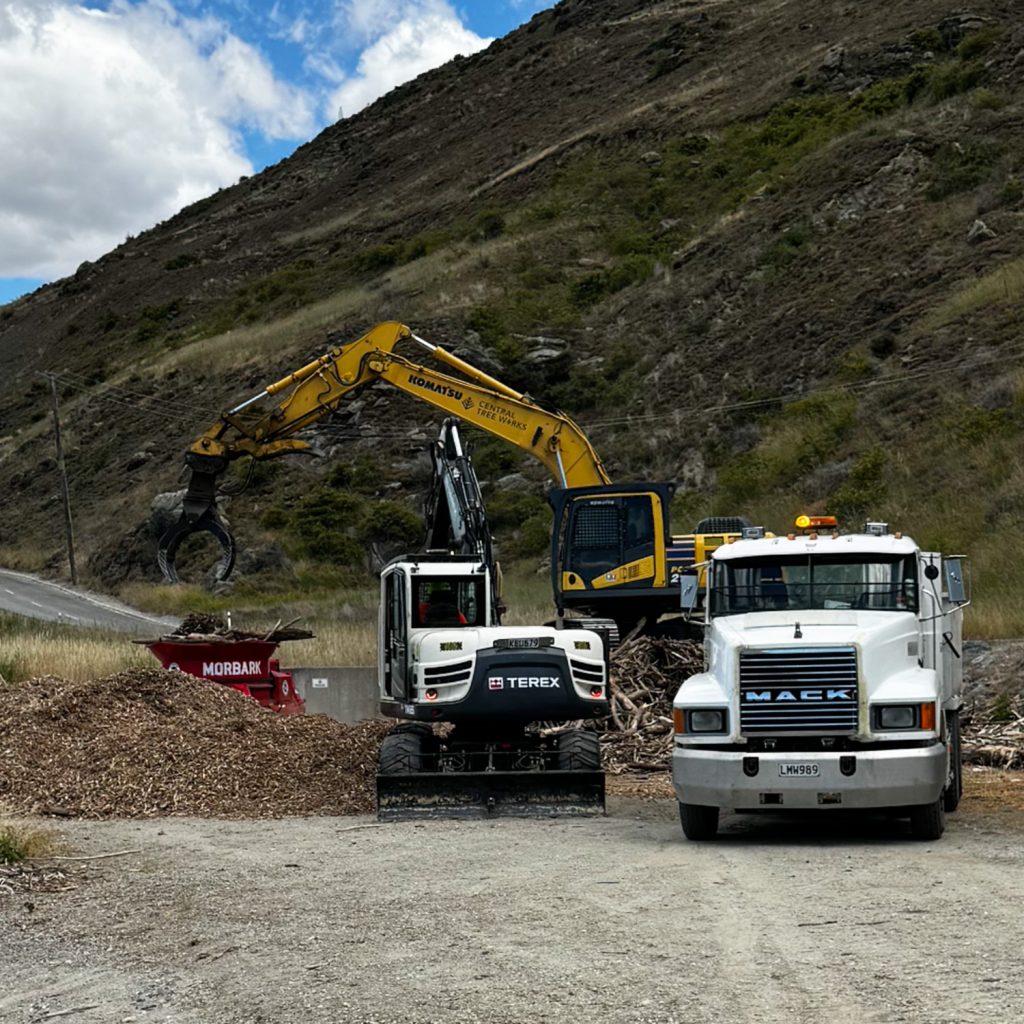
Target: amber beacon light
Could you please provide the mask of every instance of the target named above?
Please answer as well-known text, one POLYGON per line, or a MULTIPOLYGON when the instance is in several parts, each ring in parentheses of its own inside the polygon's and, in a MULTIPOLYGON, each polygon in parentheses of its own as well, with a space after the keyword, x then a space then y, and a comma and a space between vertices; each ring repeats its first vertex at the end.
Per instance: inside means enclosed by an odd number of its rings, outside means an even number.
POLYGON ((836 516, 811 516, 803 514, 795 518, 795 526, 802 530, 828 528, 836 528, 838 524, 836 516))

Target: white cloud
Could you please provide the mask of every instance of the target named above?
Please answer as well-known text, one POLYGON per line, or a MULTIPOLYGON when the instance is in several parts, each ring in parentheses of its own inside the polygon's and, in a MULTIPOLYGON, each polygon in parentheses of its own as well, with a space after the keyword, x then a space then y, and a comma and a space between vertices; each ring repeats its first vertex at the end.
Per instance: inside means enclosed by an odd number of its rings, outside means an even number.
POLYGON ((127 234, 147 227, 252 170, 237 132, 245 126, 273 139, 306 138, 315 127, 312 100, 304 91, 280 82, 260 54, 212 18, 182 19, 166 0, 147 0, 139 4, 114 0, 108 12, 86 9, 65 0, 8 0, 0 6, 0 76, 5 101, 0 106, 0 276, 59 276, 115 246, 127 234))
POLYGON ((465 27, 450 5, 442 0, 408 0, 404 3, 388 3, 383 0, 351 0, 342 5, 343 26, 361 41, 376 25, 373 41, 362 50, 354 75, 340 77, 340 84, 330 97, 328 109, 336 114, 340 110, 343 116, 351 116, 393 88, 449 60, 457 54, 469 55, 489 45, 490 39, 481 37, 465 27))

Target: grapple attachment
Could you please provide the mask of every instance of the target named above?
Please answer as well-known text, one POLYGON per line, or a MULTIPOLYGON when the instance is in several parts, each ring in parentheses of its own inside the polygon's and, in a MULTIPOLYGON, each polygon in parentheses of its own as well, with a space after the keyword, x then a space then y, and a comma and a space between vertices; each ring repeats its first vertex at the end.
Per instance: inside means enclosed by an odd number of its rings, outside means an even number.
POLYGON ((176 555, 182 541, 193 534, 208 533, 218 541, 222 552, 216 575, 218 582, 229 578, 234 565, 236 552, 234 538, 219 517, 216 503, 217 479, 228 466, 227 460, 219 457, 199 456, 189 452, 185 461, 191 471, 187 488, 183 499, 183 511, 178 521, 164 532, 159 541, 157 556, 158 565, 164 578, 171 583, 180 582, 176 567, 176 555))
POLYGON ((179 520, 162 535, 159 542, 157 557, 158 564, 162 574, 168 582, 175 583, 179 582, 176 566, 176 555, 181 542, 189 536, 198 533, 209 533, 220 543, 222 555, 216 574, 217 581, 227 580, 233 568, 236 554, 234 538, 217 516, 211 509, 193 522, 189 521, 187 514, 183 513, 179 520))

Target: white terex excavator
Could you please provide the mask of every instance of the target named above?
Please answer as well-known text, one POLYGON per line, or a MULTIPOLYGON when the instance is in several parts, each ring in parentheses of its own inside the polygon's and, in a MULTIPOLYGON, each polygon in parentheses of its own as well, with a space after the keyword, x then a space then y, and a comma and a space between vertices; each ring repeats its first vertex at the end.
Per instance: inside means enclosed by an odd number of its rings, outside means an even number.
POLYGON ((455 423, 448 419, 434 448, 434 491, 427 505, 428 551, 392 560, 382 571, 379 631, 380 709, 385 716, 405 720, 382 742, 377 780, 378 816, 383 820, 419 816, 482 814, 602 813, 604 809, 604 782, 597 734, 573 728, 548 738, 526 731, 529 723, 574 721, 608 714, 607 640, 599 631, 538 626, 502 627, 498 574, 478 485, 470 460, 463 452, 455 423), (437 722, 450 726, 443 738, 431 727, 437 722))

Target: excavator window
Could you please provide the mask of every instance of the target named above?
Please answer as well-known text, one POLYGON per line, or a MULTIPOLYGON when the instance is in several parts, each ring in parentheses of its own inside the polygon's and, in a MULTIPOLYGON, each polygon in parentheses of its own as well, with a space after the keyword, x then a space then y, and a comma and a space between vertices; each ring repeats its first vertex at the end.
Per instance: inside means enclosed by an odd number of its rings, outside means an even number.
POLYGON ((572 506, 568 548, 564 565, 566 571, 575 572, 587 579, 610 566, 623 565, 653 554, 655 535, 652 502, 649 495, 587 499, 577 499, 572 506))
POLYGON ((443 577, 421 578, 416 580, 415 627, 446 627, 478 626, 484 624, 485 604, 484 580, 480 577, 443 577))

